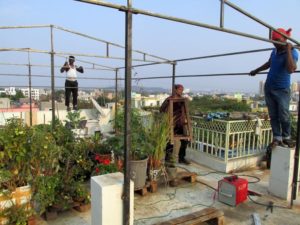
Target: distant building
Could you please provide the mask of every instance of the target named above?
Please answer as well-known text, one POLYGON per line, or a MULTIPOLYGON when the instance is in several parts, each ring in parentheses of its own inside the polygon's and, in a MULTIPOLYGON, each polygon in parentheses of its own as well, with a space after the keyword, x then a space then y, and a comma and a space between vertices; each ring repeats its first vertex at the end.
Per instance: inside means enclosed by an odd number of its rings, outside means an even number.
MULTIPOLYGON (((31 92, 31 98, 35 100, 39 100, 40 94, 40 90, 38 89, 33 89, 32 87, 31 92)), ((24 88, 22 89, 21 90, 21 91, 25 97, 30 98, 30 89, 28 88, 24 88)))
POLYGON ((141 94, 137 93, 132 93, 132 107, 136 108, 147 107, 159 107, 163 102, 169 95, 167 94, 152 95, 146 96, 142 96, 141 94))
POLYGON ((85 101, 89 101, 91 99, 91 95, 88 93, 84 91, 78 91, 78 99, 85 101))
POLYGON ((0 109, 9 109, 10 107, 10 99, 8 98, 0 98, 0 109))
POLYGON ((15 87, 8 87, 10 88, 5 88, 5 93, 8 95, 12 96, 13 94, 13 96, 16 95, 16 91, 15 87))
POLYGON ((260 96, 264 96, 264 89, 265 81, 260 81, 259 84, 259 94, 260 96))
POLYGON ((291 85, 291 92, 298 92, 298 83, 297 82, 293 82, 291 85))
POLYGON ((289 110, 293 112, 296 112, 298 107, 298 103, 296 102, 290 102, 289 110))

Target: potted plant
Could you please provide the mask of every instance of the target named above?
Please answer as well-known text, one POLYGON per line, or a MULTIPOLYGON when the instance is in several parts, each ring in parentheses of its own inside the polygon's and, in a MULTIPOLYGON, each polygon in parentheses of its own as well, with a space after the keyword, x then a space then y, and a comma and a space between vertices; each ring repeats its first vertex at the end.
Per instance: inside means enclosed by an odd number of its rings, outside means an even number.
POLYGON ((163 161, 165 154, 165 150, 166 146, 169 141, 170 137, 170 125, 168 117, 168 115, 166 114, 155 113, 149 124, 149 127, 146 131, 146 137, 151 148, 149 152, 149 177, 151 181, 156 181, 158 177, 161 170, 163 161))
POLYGON ((4 128, 0 130, 0 205, 5 206, 0 220, 6 220, 11 223, 27 221, 27 219, 30 215, 29 211, 31 208, 31 187, 28 182, 31 180, 30 167, 30 153, 30 138, 31 132, 30 128, 25 125, 22 120, 16 119, 15 118, 7 121, 7 123, 4 128), (28 209, 28 214, 24 216, 24 208, 28 209), (14 212, 14 217, 9 216, 14 212))
POLYGON ((74 205, 74 209, 75 209, 80 212, 84 212, 90 209, 91 196, 84 183, 77 182, 73 187, 74 188, 73 195, 74 205))
MULTIPOLYGON (((143 120, 144 117, 142 116, 140 111, 136 109, 132 109, 131 120, 131 140, 130 163, 130 176, 134 183, 135 190, 141 189, 145 186, 147 175, 147 166, 148 156, 150 145, 146 137, 146 128, 145 130, 146 125, 143 120)), ((119 132, 117 136, 124 137, 124 111, 119 109, 116 119, 116 127, 119 132)))

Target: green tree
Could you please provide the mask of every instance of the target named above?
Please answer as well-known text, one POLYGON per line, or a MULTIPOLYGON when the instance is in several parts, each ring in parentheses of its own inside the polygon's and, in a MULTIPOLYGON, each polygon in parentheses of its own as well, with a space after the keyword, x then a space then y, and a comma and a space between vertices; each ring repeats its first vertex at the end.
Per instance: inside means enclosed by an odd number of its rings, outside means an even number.
POLYGON ((25 97, 21 90, 17 90, 16 93, 16 95, 10 97, 11 100, 14 101, 19 101, 20 98, 24 98, 25 97))
POLYGON ((189 103, 190 113, 191 115, 209 112, 222 111, 230 112, 235 111, 246 112, 250 111, 250 106, 249 106, 244 102, 240 102, 234 99, 229 99, 217 97, 209 96, 204 96, 200 97, 196 97, 190 102, 189 103))

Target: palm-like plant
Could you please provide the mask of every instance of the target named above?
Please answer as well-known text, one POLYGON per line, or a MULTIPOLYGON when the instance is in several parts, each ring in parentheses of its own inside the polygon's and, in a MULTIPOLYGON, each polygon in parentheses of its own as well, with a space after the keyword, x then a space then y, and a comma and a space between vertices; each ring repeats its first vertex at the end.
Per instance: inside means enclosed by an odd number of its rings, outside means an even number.
POLYGON ((148 151, 150 152, 149 161, 150 159, 150 169, 158 169, 160 168, 162 159, 164 158, 166 146, 170 139, 170 125, 169 121, 168 116, 167 114, 154 114, 149 128, 146 132, 148 141, 148 144, 149 142, 152 149, 152 150, 148 151))

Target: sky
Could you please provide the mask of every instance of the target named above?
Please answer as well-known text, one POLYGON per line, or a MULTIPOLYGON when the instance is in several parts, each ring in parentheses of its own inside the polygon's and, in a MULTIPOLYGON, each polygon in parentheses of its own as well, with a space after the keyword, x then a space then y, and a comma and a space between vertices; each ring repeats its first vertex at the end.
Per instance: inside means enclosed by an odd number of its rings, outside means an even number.
MULTIPOLYGON (((177 59, 273 47, 271 43, 261 41, 208 29, 137 14, 133 16, 133 37, 132 44, 134 49, 172 60, 177 59)), ((124 13, 115 9, 68 0, 9 0, 0 0, 0 26, 41 25, 52 24, 69 29, 125 46, 125 17, 124 13)), ((132 0, 134 8, 146 10, 157 13, 205 23, 210 25, 219 26, 220 0, 132 0)), ((300 0, 288 0, 284 1, 274 0, 231 0, 231 2, 256 17, 274 27, 293 28, 292 37, 300 42, 300 33, 299 12, 300 0)), ((227 73, 247 73, 261 65, 269 59, 270 52, 262 52, 235 56, 231 56, 184 62, 179 62, 176 67, 176 75, 189 75, 227 73)), ((203 77, 191 78, 177 78, 175 83, 182 83, 185 87, 194 91, 203 90, 236 91, 258 93, 259 80, 265 80, 266 74, 252 77, 244 76, 203 77)), ((0 29, 0 48, 29 48, 50 51, 50 33, 49 28, 35 28, 33 29, 0 29)), ((54 51, 102 55, 106 55, 106 44, 54 29, 54 51)), ((230 29, 268 38, 268 29, 225 5, 225 12, 224 27, 230 29)), ((28 77, 12 77, 2 75, 7 73, 28 74, 28 67, 6 66, 0 65, 1 86, 28 86, 28 77)), ((137 78, 148 76, 172 76, 172 65, 156 65, 133 69, 132 76, 137 78)), ((0 52, 0 63, 28 63, 28 53, 20 52, 0 52)), ((172 79, 134 80, 131 84, 141 87, 159 87, 170 89, 172 79)), ((113 67, 124 67, 124 60, 83 57, 77 56, 78 59, 113 67)), ((114 85, 114 81, 91 79, 79 80, 79 87, 101 88, 114 85)), ((115 71, 90 70, 86 69, 84 74, 78 74, 82 78, 115 78, 115 71)), ((50 64, 50 56, 46 54, 29 53, 31 64, 50 64)), ((51 82, 49 78, 32 77, 32 86, 50 86, 51 82)), ((32 74, 50 75, 50 68, 32 67, 32 74)), ((64 87, 64 80, 57 67, 55 71, 57 87, 64 87)), ((110 54, 117 57, 124 57, 124 50, 111 47, 110 54)), ((60 66, 64 63, 65 57, 55 57, 55 65, 60 66)), ((107 0, 107 2, 123 5, 127 4, 127 0, 107 0)), ((292 81, 300 80, 299 73, 292 75, 292 81)), ((77 65, 87 68, 91 66, 77 61, 77 65)), ((119 70, 119 76, 124 78, 124 70, 119 70)), ((143 58, 138 54, 133 54, 133 58, 143 58)), ((141 63, 134 61, 134 65, 141 63)))

